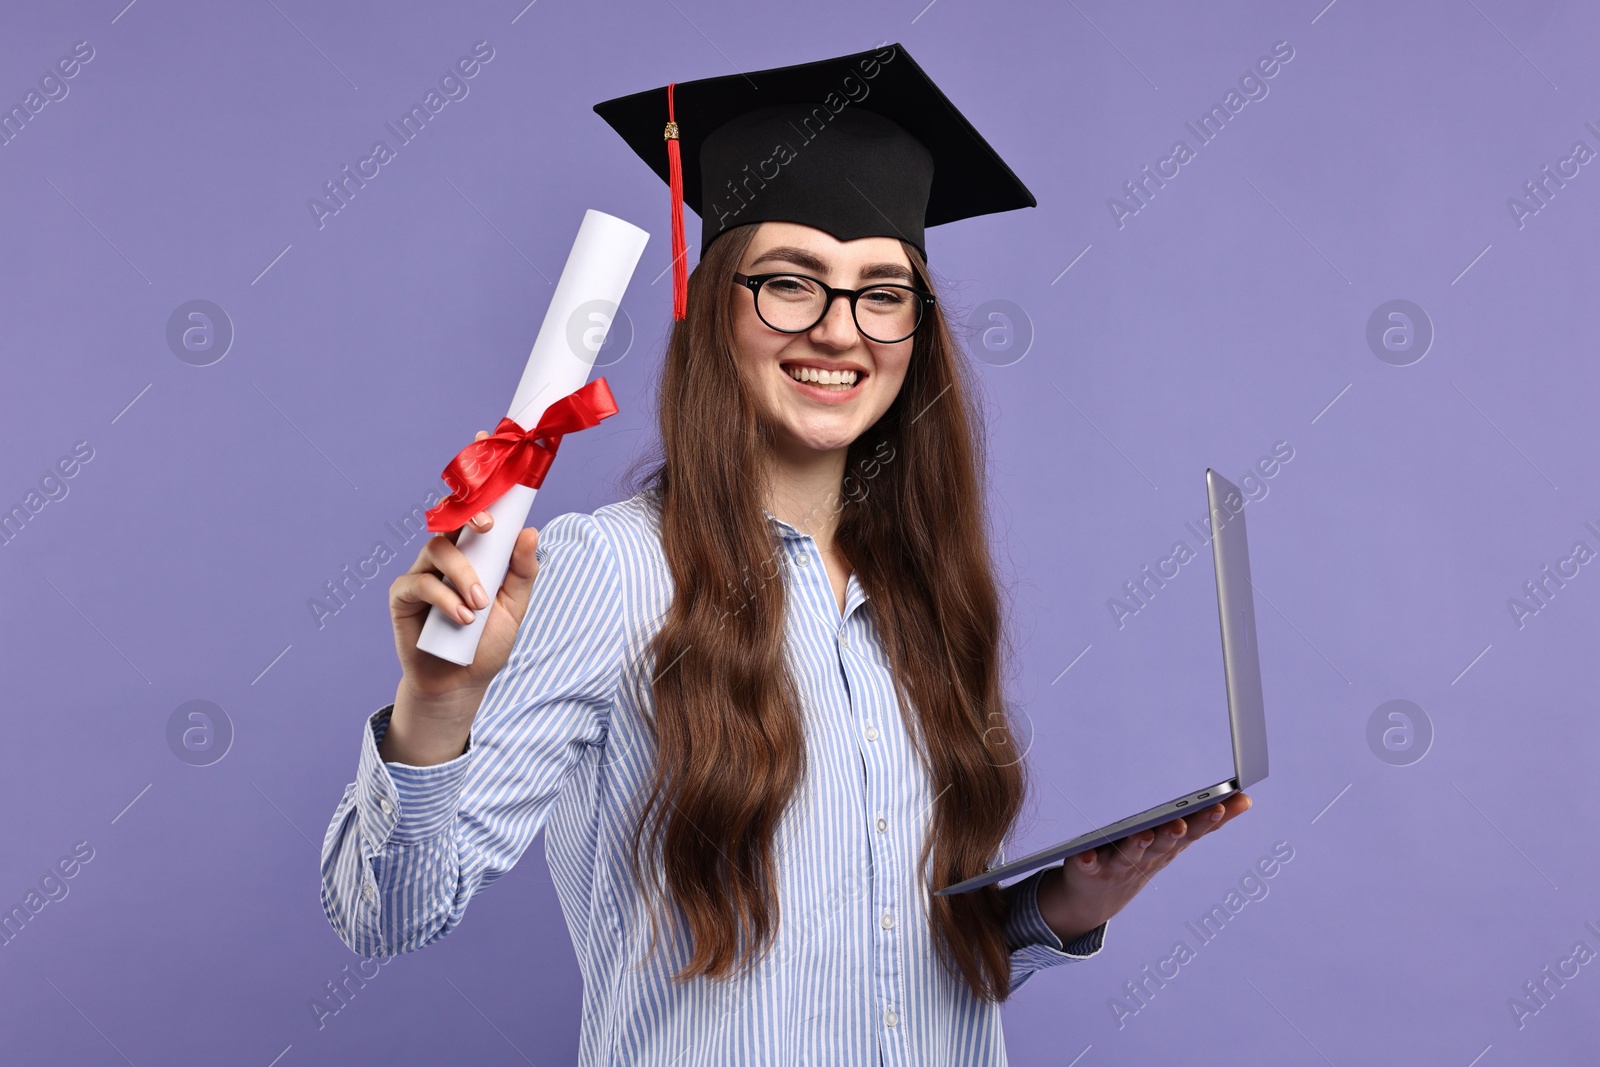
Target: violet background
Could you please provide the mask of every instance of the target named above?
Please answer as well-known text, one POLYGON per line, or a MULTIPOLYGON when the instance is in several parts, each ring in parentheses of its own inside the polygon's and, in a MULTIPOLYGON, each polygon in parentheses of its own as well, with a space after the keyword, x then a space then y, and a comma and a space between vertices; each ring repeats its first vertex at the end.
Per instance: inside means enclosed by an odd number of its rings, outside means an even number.
POLYGON ((1017 1064, 1588 1063, 1600 1031, 1600 966, 1587 965, 1520 1027, 1507 1002, 1600 926, 1594 703, 1600 580, 1587 565, 1519 628, 1506 602, 1580 540, 1600 549, 1600 470, 1593 445, 1599 164, 1586 165, 1520 228, 1506 202, 1581 139, 1600 150, 1600 11, 1560 0, 973 3, 753 5, 701 0, 654 3, 112 3, 10 4, 0 18, 0 103, 9 108, 81 39, 95 55, 0 153, 4 384, 0 392, 0 507, 11 509, 82 439, 95 455, 0 551, 7 600, 0 907, 18 905, 57 859, 85 840, 95 856, 0 952, 0 1061, 33 1064, 572 1063, 582 989, 539 846, 442 943, 390 963, 320 1027, 310 1002, 355 959, 329 928, 318 899, 318 849, 370 712, 391 699, 398 676, 384 590, 416 553, 384 527, 422 501, 448 457, 503 412, 585 207, 626 217, 654 235, 625 301, 635 340, 601 361, 622 413, 566 442, 530 521, 617 500, 616 477, 653 432, 652 380, 670 315, 666 190, 590 109, 595 101, 656 85, 902 43, 1035 191, 1040 207, 930 230, 930 259, 969 335, 991 415, 992 509, 1018 637, 1012 691, 1030 721, 1034 799, 1014 855, 1229 773, 1209 559, 1186 567, 1119 631, 1106 603, 1201 516, 1206 465, 1236 480, 1281 440, 1294 451, 1248 508, 1273 768, 1248 814, 1183 856, 1113 922, 1100 957, 1037 975, 1005 1008, 1010 1057, 1017 1064), (320 229, 306 204, 480 40, 495 50, 468 89, 320 229), (1295 54, 1216 139, 1119 229, 1107 205, 1280 40, 1295 54), (220 706, 235 734, 223 760, 191 767, 168 748, 168 717, 190 699, 220 706), (1424 358, 1396 367, 1367 345, 1367 319, 1392 298, 1419 304, 1436 334, 1424 358), (167 345, 168 317, 194 298, 220 305, 236 334, 224 358, 194 367, 167 345), (1369 719, 1392 699, 1413 701, 1434 736, 1422 759, 1394 766, 1368 742, 1369 719), (1187 929, 1281 840, 1295 855, 1208 945, 1187 929), (402 554, 319 629, 307 602, 382 538, 402 554), (1182 938, 1197 955, 1141 1006, 1124 987, 1182 938))

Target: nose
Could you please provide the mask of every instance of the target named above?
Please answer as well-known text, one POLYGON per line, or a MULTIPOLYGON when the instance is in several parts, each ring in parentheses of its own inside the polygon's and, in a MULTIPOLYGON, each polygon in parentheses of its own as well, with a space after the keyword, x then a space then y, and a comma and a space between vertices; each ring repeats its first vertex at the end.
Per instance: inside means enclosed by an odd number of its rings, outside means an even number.
POLYGON ((822 319, 810 332, 810 339, 818 345, 838 349, 853 347, 858 338, 858 331, 853 318, 849 297, 841 293, 831 299, 827 312, 822 319))

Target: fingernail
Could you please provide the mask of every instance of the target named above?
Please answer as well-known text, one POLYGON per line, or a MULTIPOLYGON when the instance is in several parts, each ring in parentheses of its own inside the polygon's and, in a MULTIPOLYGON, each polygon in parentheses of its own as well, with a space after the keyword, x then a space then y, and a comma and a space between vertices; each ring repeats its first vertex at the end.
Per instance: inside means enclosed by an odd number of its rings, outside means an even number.
POLYGON ((472 602, 480 608, 488 606, 488 600, 486 592, 480 584, 474 584, 471 589, 472 602))
POLYGON ((472 622, 475 616, 473 611, 472 611, 464 605, 459 605, 456 613, 460 622, 467 624, 472 622))
POLYGON ((478 525, 483 525, 489 522, 489 515, 486 511, 482 511, 474 517, 473 522, 478 525))
POLYGON ((1210 821, 1214 822, 1219 821, 1222 817, 1222 812, 1213 812, 1210 816, 1210 821))

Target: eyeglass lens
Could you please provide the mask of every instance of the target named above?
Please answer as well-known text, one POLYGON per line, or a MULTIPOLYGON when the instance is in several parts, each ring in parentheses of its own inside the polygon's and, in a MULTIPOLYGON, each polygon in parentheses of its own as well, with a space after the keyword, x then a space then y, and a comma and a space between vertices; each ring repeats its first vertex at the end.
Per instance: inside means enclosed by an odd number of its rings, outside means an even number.
MULTIPOLYGON (((796 332, 811 328, 821 320, 828 306, 828 297, 824 288, 813 279, 797 275, 781 275, 764 281, 756 295, 757 310, 762 320, 774 329, 796 332)), ((883 286, 866 290, 859 295, 855 305, 856 325, 863 335, 872 340, 892 343, 906 338, 915 331, 921 315, 922 303, 910 289, 893 286, 883 286)))

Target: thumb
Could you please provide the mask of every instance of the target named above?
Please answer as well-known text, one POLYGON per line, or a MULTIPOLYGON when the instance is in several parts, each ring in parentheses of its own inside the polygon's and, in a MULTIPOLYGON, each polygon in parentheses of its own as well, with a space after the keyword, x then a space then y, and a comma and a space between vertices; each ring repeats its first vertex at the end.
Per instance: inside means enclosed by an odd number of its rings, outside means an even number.
POLYGON ((538 566, 536 552, 538 540, 538 529, 531 527, 519 531, 500 591, 507 599, 512 613, 519 626, 526 612, 538 566))

